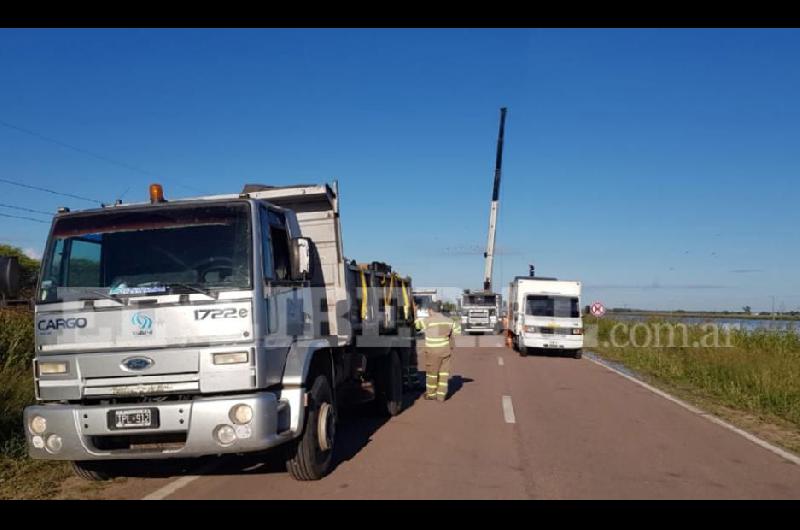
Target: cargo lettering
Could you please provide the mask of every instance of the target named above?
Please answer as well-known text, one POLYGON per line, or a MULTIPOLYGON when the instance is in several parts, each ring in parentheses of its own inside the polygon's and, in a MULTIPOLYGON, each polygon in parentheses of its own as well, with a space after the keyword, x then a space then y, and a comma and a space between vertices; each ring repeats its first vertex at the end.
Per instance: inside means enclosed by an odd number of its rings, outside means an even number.
POLYGON ((37 321, 37 328, 41 331, 45 331, 65 329, 75 329, 77 328, 81 329, 86 328, 88 323, 86 318, 79 317, 79 318, 64 318, 41 320, 37 321))

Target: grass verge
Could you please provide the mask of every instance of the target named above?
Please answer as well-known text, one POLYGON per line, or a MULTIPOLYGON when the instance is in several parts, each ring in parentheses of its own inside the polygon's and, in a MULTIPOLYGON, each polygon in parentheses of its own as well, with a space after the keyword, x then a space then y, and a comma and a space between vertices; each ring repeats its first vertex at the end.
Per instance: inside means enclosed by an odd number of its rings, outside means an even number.
POLYGON ((40 461, 33 460, 28 457, 26 444, 22 423, 22 411, 25 406, 33 402, 33 383, 30 370, 19 367, 0 368, 0 499, 43 499, 57 496, 62 482, 72 474, 68 466, 62 462, 40 461))
POLYGON ((702 324, 673 328, 674 339, 671 345, 668 339, 670 322, 660 319, 649 319, 642 321, 644 325, 632 329, 635 322, 586 317, 586 326, 597 324, 598 347, 588 348, 604 358, 621 364, 633 370, 646 381, 793 452, 800 454, 800 335, 790 331, 757 331, 726 330, 708 327, 702 324), (657 328, 661 341, 655 341, 657 328))

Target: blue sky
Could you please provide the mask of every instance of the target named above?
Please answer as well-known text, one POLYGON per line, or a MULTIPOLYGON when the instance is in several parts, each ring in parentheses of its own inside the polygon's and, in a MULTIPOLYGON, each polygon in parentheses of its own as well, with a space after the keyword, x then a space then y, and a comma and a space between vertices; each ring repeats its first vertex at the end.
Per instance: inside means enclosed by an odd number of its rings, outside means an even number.
MULTIPOLYGON (((615 306, 702 309, 738 309, 745 304, 761 309, 800 309, 798 175, 800 168, 800 31, 786 30, 71 30, 0 30, 0 121, 41 135, 0 126, 0 177, 110 201, 123 194, 126 201, 144 200, 149 182, 162 181, 169 197, 238 191, 244 182, 283 184, 339 179, 346 254, 359 260, 383 260, 414 276, 416 285, 479 288, 482 274, 499 106, 509 107, 494 282, 503 285, 533 262, 540 274, 583 280, 586 298, 615 306), (42 136, 88 151, 82 152, 45 140, 42 136)), ((64 204, 77 209, 91 204, 0 183, 0 203, 48 211, 64 204)), ((40 253, 48 225, 0 217, 0 240, 40 253)), ((0 207, 0 213, 44 217, 0 207)))

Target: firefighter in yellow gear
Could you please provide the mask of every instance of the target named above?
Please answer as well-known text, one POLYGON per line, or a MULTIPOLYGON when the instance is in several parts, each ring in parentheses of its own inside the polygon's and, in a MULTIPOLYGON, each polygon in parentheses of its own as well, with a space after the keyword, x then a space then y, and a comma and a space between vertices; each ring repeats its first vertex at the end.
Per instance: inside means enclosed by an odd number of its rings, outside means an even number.
POLYGON ((449 318, 431 309, 429 316, 424 318, 418 318, 415 322, 415 328, 423 332, 425 337, 423 349, 426 369, 426 388, 425 399, 436 399, 443 402, 447 396, 452 354, 456 335, 460 335, 461 331, 460 323, 449 318))

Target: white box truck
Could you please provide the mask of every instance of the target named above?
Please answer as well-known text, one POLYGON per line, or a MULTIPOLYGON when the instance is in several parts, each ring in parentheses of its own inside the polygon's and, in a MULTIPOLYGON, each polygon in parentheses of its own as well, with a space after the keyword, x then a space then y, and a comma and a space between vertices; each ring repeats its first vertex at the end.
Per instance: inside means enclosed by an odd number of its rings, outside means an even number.
POLYGON ((583 330, 580 299, 581 293, 581 282, 559 280, 552 278, 517 276, 510 285, 508 310, 510 331, 514 348, 523 356, 535 349, 564 350, 569 352, 576 358, 582 357, 583 339, 583 330))

